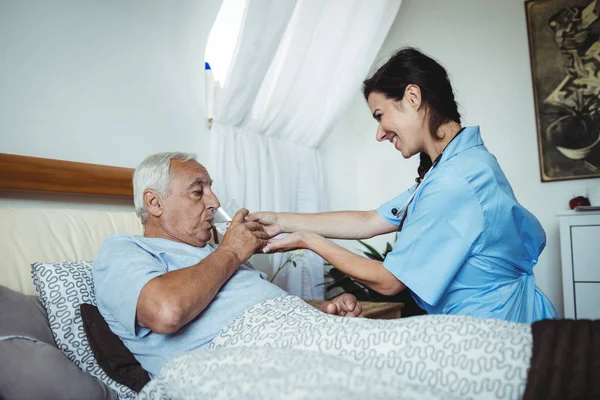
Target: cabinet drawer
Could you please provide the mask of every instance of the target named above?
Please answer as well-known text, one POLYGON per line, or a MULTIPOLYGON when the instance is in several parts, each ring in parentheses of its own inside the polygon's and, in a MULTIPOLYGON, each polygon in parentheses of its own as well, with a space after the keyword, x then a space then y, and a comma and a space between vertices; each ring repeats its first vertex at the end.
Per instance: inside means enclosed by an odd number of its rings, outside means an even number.
POLYGON ((573 226, 571 229, 574 281, 588 281, 600 282, 600 226, 573 226))
POLYGON ((600 283, 575 283, 575 292, 576 314, 577 319, 600 319, 600 283))

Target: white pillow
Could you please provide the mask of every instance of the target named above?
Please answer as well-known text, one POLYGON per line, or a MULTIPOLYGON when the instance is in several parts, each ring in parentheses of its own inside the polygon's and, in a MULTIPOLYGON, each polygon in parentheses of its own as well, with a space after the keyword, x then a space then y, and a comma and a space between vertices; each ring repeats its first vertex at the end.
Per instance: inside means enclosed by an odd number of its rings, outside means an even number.
POLYGON ((132 399, 136 398, 136 393, 127 387, 109 378, 96 361, 87 339, 83 326, 80 310, 80 305, 84 303, 96 305, 95 293, 91 268, 91 263, 87 261, 77 262, 39 263, 31 264, 31 272, 34 286, 43 305, 47 311, 49 324, 57 347, 74 363, 82 370, 95 377, 117 392, 119 399, 132 399))

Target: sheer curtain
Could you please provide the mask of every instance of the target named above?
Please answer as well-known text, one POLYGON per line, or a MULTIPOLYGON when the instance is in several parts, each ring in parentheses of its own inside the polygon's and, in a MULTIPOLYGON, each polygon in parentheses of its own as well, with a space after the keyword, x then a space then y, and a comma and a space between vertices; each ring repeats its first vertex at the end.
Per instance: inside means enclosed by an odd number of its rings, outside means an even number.
MULTIPOLYGON (((215 190, 222 200, 232 198, 252 211, 265 210, 297 212, 323 212, 326 203, 319 147, 325 140, 339 117, 353 99, 375 58, 400 6, 401 0, 250 0, 247 6, 241 31, 226 82, 215 103, 215 117, 211 134, 211 174, 215 182, 215 190)), ((323 260, 313 253, 306 251, 295 267, 288 266, 277 275, 276 283, 290 293, 305 298, 323 298, 323 260)), ((272 258, 273 273, 283 261, 280 254, 272 258)))

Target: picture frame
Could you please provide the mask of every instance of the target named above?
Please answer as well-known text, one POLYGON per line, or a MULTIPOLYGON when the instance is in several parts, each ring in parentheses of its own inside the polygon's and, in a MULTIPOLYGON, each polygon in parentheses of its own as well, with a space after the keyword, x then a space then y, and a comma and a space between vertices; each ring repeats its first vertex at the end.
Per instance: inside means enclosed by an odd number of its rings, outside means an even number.
POLYGON ((600 0, 527 0, 525 6, 535 106, 540 170, 542 182, 600 177, 600 0))

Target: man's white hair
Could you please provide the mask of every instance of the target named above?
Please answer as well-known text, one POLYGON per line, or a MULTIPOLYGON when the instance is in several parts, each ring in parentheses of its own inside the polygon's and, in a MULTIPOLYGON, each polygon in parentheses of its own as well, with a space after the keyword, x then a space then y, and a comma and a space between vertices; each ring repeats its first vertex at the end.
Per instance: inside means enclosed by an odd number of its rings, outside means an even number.
POLYGON ((169 185, 171 181, 170 168, 171 160, 176 160, 182 162, 196 160, 196 154, 192 153, 174 152, 164 152, 151 155, 144 159, 136 169, 133 176, 134 204, 137 216, 140 218, 142 224, 145 225, 148 218, 148 210, 144 202, 143 194, 146 189, 153 189, 166 198, 169 194, 169 185))

